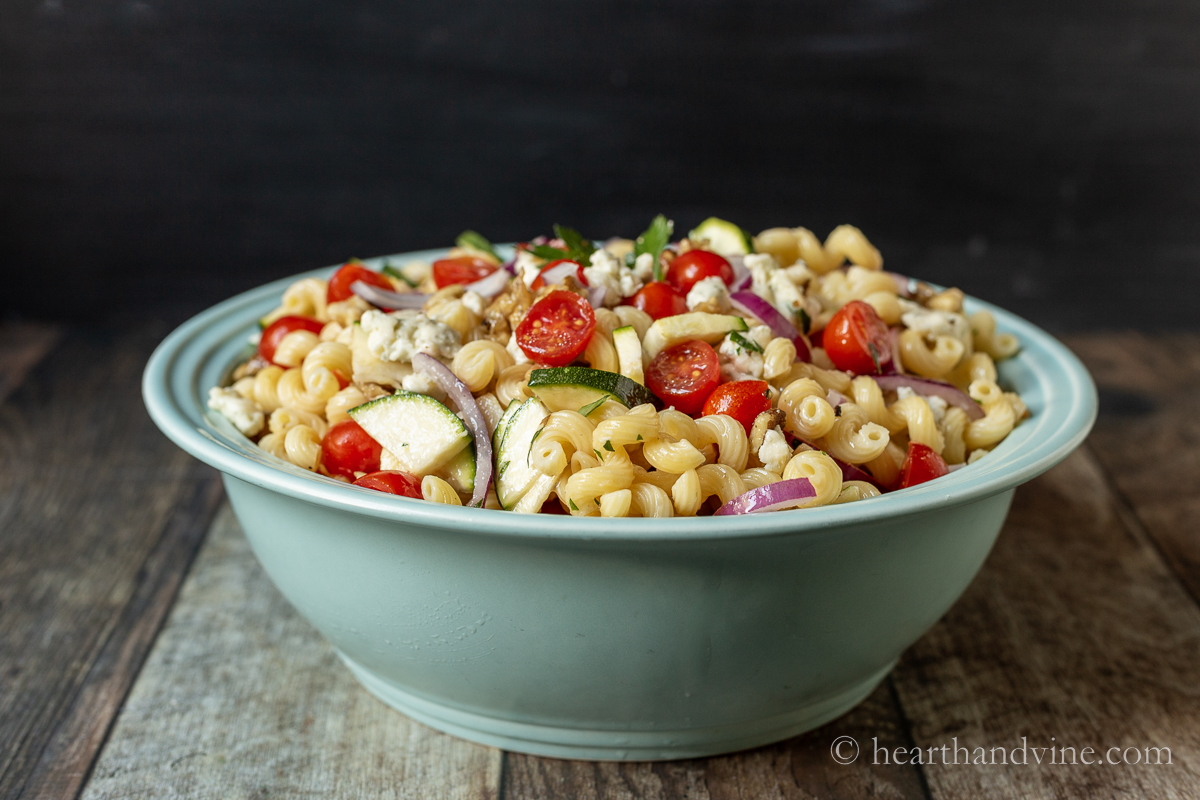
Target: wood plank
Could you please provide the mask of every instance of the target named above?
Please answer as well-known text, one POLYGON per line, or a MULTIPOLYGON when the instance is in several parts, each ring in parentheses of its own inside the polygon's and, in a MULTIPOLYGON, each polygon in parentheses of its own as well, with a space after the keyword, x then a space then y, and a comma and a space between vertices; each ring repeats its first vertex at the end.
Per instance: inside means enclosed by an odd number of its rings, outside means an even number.
POLYGON ((1008 523, 983 570, 956 606, 905 655, 893 676, 903 709, 913 722, 913 737, 921 748, 962 745, 975 757, 975 748, 1019 748, 1025 736, 1029 747, 1091 747, 1103 753, 1110 747, 1170 747, 1172 766, 1093 765, 983 766, 943 764, 940 750, 923 769, 934 798, 1200 797, 1200 622, 1200 611, 1141 532, 1127 526, 1095 456, 1086 448, 1018 492, 1008 523))
POLYGON ((130 333, 93 329, 72 331, 0 406, 0 661, 6 666, 0 690, 0 797, 22 797, 43 793, 71 795, 89 768, 118 707, 194 553, 201 532, 214 512, 219 498, 217 474, 177 449, 155 429, 140 403, 140 373, 153 346, 165 331, 146 329, 130 333))
POLYGON ((554 760, 511 753, 505 755, 503 797, 507 800, 528 800, 624 798, 654 800, 755 800, 761 798, 837 800, 841 798, 927 798, 918 768, 910 766, 874 766, 862 757, 847 767, 833 762, 830 753, 832 744, 839 736, 850 736, 864 744, 876 736, 884 747, 912 746, 889 684, 885 683, 852 712, 827 726, 778 744, 726 756, 688 761, 620 764, 554 760))
POLYGON ((327 644, 277 592, 259 566, 227 506, 218 517, 171 614, 134 687, 83 794, 84 800, 155 798, 209 798, 279 796, 426 798, 496 798, 500 779, 501 753, 495 749, 471 744, 424 727, 383 705, 361 689, 327 644))
POLYGON ((6 321, 0 324, 0 403, 25 379, 28 373, 49 351, 62 336, 62 326, 30 322, 6 321))
POLYGON ((1200 518, 1200 364, 1200 335, 1189 333, 1153 336, 1135 333, 1078 335, 1067 340, 1091 370, 1100 390, 1101 413, 1091 439, 1092 449, 1138 524, 1143 527, 1195 599, 1200 600, 1200 538, 1196 534, 1200 518))

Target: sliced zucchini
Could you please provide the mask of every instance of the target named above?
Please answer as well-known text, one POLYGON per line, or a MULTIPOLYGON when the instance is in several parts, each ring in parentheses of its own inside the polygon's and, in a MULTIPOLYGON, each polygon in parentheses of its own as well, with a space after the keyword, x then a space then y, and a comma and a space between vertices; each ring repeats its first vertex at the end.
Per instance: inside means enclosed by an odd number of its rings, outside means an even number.
MULTIPOLYGON (((400 469, 418 476, 428 475, 448 464, 472 444, 472 437, 462 420, 450 409, 432 397, 400 390, 394 395, 386 396, 351 409, 348 413, 368 434, 394 455, 400 469)), ((473 483, 474 457, 472 452, 470 459, 471 482, 473 483)), ((458 474, 466 474, 463 466, 458 474)))
POLYGON ((658 319, 649 328, 643 341, 643 347, 648 357, 653 358, 663 349, 677 342, 697 339, 712 344, 719 342, 729 333, 735 331, 743 332, 748 330, 748 326, 744 319, 738 316, 696 312, 692 312, 658 319))
POLYGON ((434 473, 438 477, 444 478, 456 491, 470 494, 474 489, 477 462, 474 442, 466 448, 443 467, 434 473))
POLYGON ((498 450, 502 442, 505 430, 522 403, 515 401, 510 403, 497 423, 497 425, 492 437, 493 452, 498 450))
POLYGON ((495 483, 498 501, 504 509, 510 509, 527 493, 537 478, 543 474, 529 465, 529 453, 535 438, 540 431, 544 420, 550 411, 536 398, 530 398, 519 405, 506 426, 499 445, 495 450, 496 467, 495 472, 495 483))
POLYGON ((642 357, 642 346, 636 331, 632 326, 624 326, 614 330, 612 335, 615 348, 617 352, 620 372, 625 377, 641 385, 645 385, 642 357))
POLYGON ((749 233, 732 223, 715 217, 709 217, 689 233, 689 239, 706 239, 711 250, 723 256, 742 255, 755 252, 752 238, 749 233))
POLYGON ((529 388, 551 411, 566 410, 580 410, 605 399, 611 398, 631 408, 648 402, 660 408, 662 402, 643 386, 623 375, 611 372, 583 367, 564 367, 533 370, 530 374, 529 388))

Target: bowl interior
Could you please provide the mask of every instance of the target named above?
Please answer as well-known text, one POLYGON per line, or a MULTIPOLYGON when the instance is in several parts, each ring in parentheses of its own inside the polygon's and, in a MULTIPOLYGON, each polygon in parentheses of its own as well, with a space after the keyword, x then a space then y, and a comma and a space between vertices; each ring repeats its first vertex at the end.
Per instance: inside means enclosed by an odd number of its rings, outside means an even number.
MULTIPOLYGON (((968 296, 966 311, 988 310, 996 317, 998 331, 1015 333, 1023 345, 1018 355, 997 364, 1001 385, 1019 392, 1032 414, 986 457, 934 482, 863 501, 796 512, 715 518, 631 519, 566 518, 555 515, 519 515, 508 512, 446 506, 391 496, 352 486, 297 468, 257 448, 222 417, 205 409, 208 388, 222 383, 232 366, 253 348, 250 337, 258 331, 257 320, 278 305, 281 294, 297 277, 327 277, 337 267, 328 267, 272 282, 227 300, 188 321, 164 340, 147 365, 143 383, 144 400, 153 419, 172 440, 195 457, 245 481, 310 502, 371 516, 492 534, 560 538, 718 538, 765 535, 858 524, 870 520, 968 502, 1012 488, 1057 464, 1083 441, 1096 418, 1096 389, 1084 366, 1064 345, 1025 319, 968 296)), ((378 270, 384 261, 431 260, 447 251, 438 248, 365 261, 378 270)))

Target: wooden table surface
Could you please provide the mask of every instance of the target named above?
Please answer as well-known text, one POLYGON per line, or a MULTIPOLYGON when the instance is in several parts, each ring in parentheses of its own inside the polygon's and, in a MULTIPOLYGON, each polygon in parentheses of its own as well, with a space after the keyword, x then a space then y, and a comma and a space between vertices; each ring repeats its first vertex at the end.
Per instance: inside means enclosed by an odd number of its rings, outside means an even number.
POLYGON ((1200 797, 1200 496, 1200 335, 1089 334, 1068 339, 1101 386, 1101 417, 1088 443, 1065 463, 1018 490, 1009 520, 983 570, 953 609, 906 653, 884 684, 861 707, 821 729, 773 746, 717 758, 661 763, 601 764, 536 758, 467 743, 410 721, 361 690, 319 636, 288 606, 260 570, 224 500, 217 474, 178 450, 153 427, 140 402, 139 379, 145 360, 166 329, 76 329, 12 323, 0 326, 0 798, 294 797, 629 798, 931 798, 1200 797), (1019 749, 1025 739, 1030 764, 947 764, 955 747, 1019 749), (1091 765, 1035 763, 1035 747, 1092 747, 1091 765), (876 763, 878 747, 920 749, 922 764, 876 763), (841 735, 855 738, 862 752, 850 765, 836 763, 830 748, 841 735), (1131 764, 1135 750, 1170 748, 1170 764, 1131 764))

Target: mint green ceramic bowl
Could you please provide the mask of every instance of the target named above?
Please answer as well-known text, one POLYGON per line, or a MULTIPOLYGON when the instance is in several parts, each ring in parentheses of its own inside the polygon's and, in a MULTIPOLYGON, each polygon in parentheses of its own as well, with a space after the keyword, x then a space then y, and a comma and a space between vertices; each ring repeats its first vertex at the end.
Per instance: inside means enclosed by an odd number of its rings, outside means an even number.
MULTIPOLYGON (((265 453, 205 409, 204 399, 244 350, 258 318, 276 306, 291 277, 232 298, 185 323, 161 344, 145 369, 144 398, 153 420, 178 446, 222 471, 228 496, 254 551, 281 592, 329 640, 361 683, 381 700, 428 725, 470 740, 533 754, 584 759, 669 759, 729 752, 792 737, 845 713, 871 692, 898 659, 955 602, 983 563, 1004 521, 1015 488, 1062 460, 1082 442, 1095 419, 1095 387, 1082 364, 1056 339, 1016 316, 975 300, 968 307, 992 311, 1000 329, 1018 334, 1024 349, 1000 366, 1001 382, 1019 391, 1033 414, 985 459, 934 482, 855 504, 740 517, 618 520, 540 516, 428 504, 349 486, 294 468, 265 453)), ((442 250, 399 256, 430 259, 442 250)))

